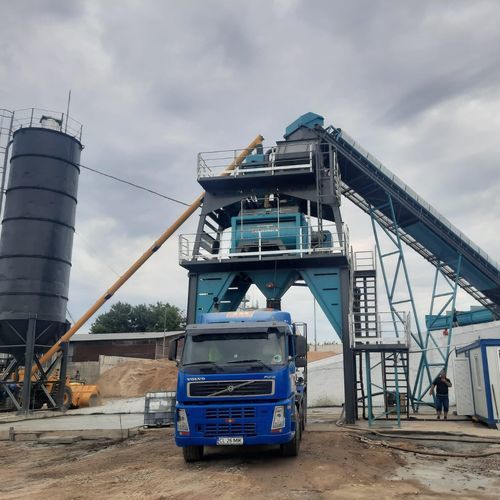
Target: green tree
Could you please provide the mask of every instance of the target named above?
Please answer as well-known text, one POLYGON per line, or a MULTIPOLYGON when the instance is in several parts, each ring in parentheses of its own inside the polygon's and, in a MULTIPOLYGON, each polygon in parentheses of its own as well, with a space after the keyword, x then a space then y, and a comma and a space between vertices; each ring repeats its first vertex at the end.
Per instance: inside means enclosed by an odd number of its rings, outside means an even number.
POLYGON ((118 302, 111 307, 109 311, 98 316, 90 329, 90 333, 109 333, 132 332, 154 332, 178 330, 181 329, 185 322, 182 311, 177 307, 167 303, 158 302, 155 304, 140 304, 133 306, 127 303, 118 302))

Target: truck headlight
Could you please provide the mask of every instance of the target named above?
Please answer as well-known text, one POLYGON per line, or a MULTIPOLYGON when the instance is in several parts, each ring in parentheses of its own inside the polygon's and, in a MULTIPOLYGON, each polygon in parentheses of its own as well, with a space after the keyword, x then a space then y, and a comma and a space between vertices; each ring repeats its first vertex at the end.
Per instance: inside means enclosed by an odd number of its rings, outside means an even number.
POLYGON ((286 420, 285 415, 285 408, 283 405, 279 405, 274 408, 274 412, 272 422, 271 431, 275 431, 281 429, 285 427, 286 420))
POLYGON ((185 409, 179 409, 177 413, 177 428, 178 432, 183 433, 189 433, 189 426, 186 411, 185 409))

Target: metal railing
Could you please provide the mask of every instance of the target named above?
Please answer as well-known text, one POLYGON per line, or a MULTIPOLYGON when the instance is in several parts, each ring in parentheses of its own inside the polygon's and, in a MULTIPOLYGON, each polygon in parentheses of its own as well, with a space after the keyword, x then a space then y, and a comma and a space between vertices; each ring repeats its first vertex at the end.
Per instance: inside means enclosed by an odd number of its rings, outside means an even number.
POLYGON ((31 127, 53 129, 65 133, 81 141, 83 128, 82 124, 76 120, 68 116, 66 113, 38 108, 27 108, 13 111, 13 131, 23 128, 31 127))
POLYGON ((354 271, 361 271, 376 270, 376 265, 375 252, 371 251, 357 251, 353 253, 354 271))
MULTIPOLYGON (((267 148, 263 148, 264 153, 258 153, 247 157, 244 162, 231 171, 224 173, 225 176, 235 177, 266 173, 273 175, 279 172, 298 170, 312 172, 313 168, 313 160, 316 142, 305 143, 301 142, 296 144, 286 144, 286 150, 282 151, 283 146, 274 146, 267 148), (292 155, 296 155, 295 159, 289 160, 292 155)), ((197 170, 197 179, 208 178, 220 176, 234 161, 243 152, 248 150, 244 149, 238 149, 226 150, 198 153, 197 170)))
POLYGON ((194 261, 222 261, 230 259, 246 257, 256 257, 260 260, 280 256, 294 256, 301 257, 309 255, 330 255, 347 256, 349 247, 348 232, 344 226, 340 239, 334 224, 323 227, 321 236, 309 226, 301 226, 273 228, 264 228, 260 230, 252 230, 249 226, 233 235, 230 229, 223 233, 221 239, 212 241, 212 247, 208 248, 199 243, 203 239, 203 235, 195 234, 183 234, 179 236, 179 262, 194 261))
POLYGON ((11 125, 13 118, 13 112, 5 109, 0 109, 0 148, 4 151, 7 147, 8 143, 10 139, 11 125))
POLYGON ((410 347, 411 339, 411 328, 410 313, 401 311, 396 314, 389 312, 385 312, 377 313, 376 317, 369 320, 376 328, 377 336, 367 337, 359 336, 355 336, 355 322, 365 322, 364 314, 361 312, 350 313, 349 318, 349 331, 351 347, 353 348, 362 345, 398 345, 402 347, 410 347))

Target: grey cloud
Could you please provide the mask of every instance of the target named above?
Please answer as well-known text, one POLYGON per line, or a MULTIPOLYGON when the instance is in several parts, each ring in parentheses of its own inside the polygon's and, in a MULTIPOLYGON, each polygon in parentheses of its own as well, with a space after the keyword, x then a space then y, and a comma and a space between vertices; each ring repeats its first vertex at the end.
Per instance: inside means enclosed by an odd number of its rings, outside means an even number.
MULTIPOLYGON (((83 163, 188 201, 201 191, 196 181, 196 152, 243 147, 259 132, 272 141, 282 136, 285 126, 306 111, 316 111, 347 131, 476 241, 498 255, 499 242, 485 234, 484 226, 495 226, 498 215, 493 201, 498 191, 498 132, 483 139, 484 130, 469 126, 488 121, 494 133, 499 113, 498 26, 500 7, 496 1, 424 1, 417 3, 386 1, 245 2, 219 1, 99 1, 77 2, 47 1, 6 2, 1 11, 4 21, 0 35, 0 106, 10 108, 37 105, 54 109, 64 108, 68 89, 73 89, 73 115, 85 124, 83 163), (466 121, 457 111, 471 104, 466 121)), ((117 259, 120 269, 139 251, 137 242, 152 241, 183 208, 84 171, 81 179, 76 229, 103 252, 102 259, 117 259)), ((175 241, 122 293, 131 300, 140 300, 140 292, 185 301, 185 272, 178 267, 175 241), (164 275, 175 276, 176 290, 172 291, 163 281, 164 275)), ((77 314, 106 283, 89 277, 101 264, 81 250, 74 262, 71 295, 73 316, 77 314)), ((346 202, 342 210, 354 245, 372 246, 369 220, 346 202)), ((432 280, 432 272, 419 257, 411 261, 417 288, 425 298, 425 285, 432 280)), ((196 216, 184 230, 194 230, 196 216)))
MULTIPOLYGON (((471 67, 470 62, 464 61, 462 66, 444 74, 436 74, 400 97, 400 98, 386 113, 383 120, 397 124, 405 121, 414 119, 420 114, 444 102, 459 98, 465 98, 472 99, 481 95, 481 92, 486 92, 490 90, 497 90, 500 82, 500 59, 489 60, 487 66, 477 68, 471 67)), ((435 68, 429 68, 429 72, 433 72, 435 68)))

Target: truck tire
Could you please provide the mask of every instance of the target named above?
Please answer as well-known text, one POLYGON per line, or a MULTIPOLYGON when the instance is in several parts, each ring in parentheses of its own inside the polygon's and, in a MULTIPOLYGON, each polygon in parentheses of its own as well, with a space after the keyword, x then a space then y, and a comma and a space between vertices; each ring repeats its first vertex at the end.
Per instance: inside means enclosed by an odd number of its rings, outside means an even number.
POLYGON ((287 443, 280 445, 281 453, 283 457, 296 457, 299 453, 301 437, 301 426, 302 428, 299 412, 296 406, 295 409, 295 434, 292 440, 287 443))
POLYGON ((184 447, 183 448, 183 456, 186 463, 196 462, 197 461, 201 460, 203 457, 203 446, 186 446, 184 447))
POLYGON ((304 431, 306 426, 307 420, 307 394, 304 394, 302 405, 302 409, 301 422, 302 426, 301 430, 304 431))

